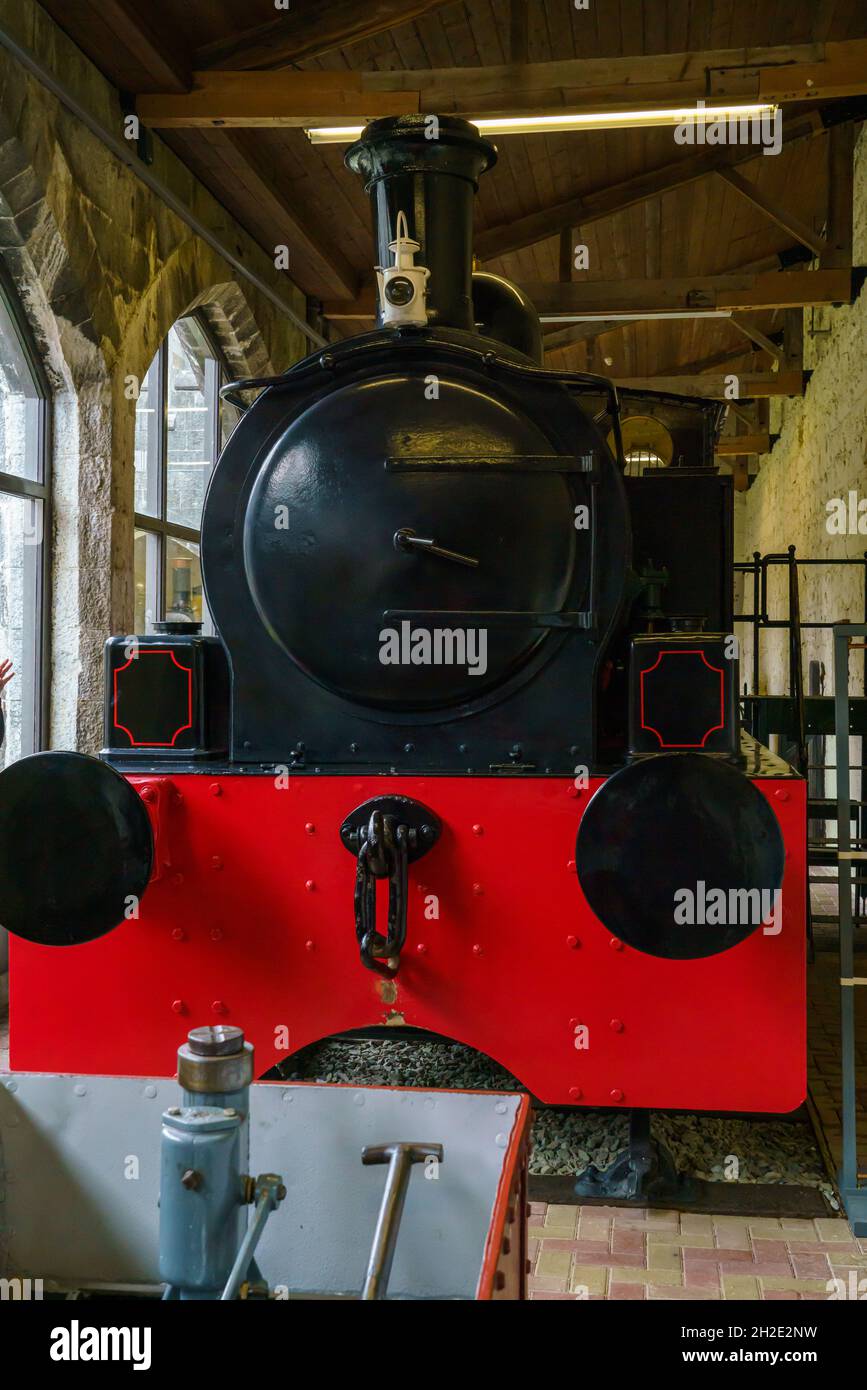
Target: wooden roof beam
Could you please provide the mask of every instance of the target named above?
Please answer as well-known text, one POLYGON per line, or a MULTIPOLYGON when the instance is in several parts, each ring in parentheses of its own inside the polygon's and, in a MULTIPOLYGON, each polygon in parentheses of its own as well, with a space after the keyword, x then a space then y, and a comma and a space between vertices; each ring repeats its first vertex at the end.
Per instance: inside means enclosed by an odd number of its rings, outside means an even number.
POLYGON ((770 452, 773 443, 780 436, 767 433, 732 435, 721 436, 717 441, 714 450, 717 455, 730 457, 736 456, 762 455, 770 452))
POLYGON ((635 320, 595 320, 591 322, 574 323, 562 328, 555 328, 552 332, 546 333, 543 338, 543 347, 546 354, 573 346, 581 342, 592 341, 604 335, 621 329, 635 322, 635 320))
POLYGON ((252 73, 241 71, 195 72, 192 90, 184 94, 141 94, 135 108, 143 124, 160 129, 221 127, 273 127, 302 128, 319 123, 364 121, 369 118, 417 112, 420 108, 418 90, 381 92, 367 81, 372 75, 358 72, 316 70, 300 72, 252 73))
MULTIPOLYGON (((373 114, 419 111, 489 116, 531 112, 536 115, 565 111, 654 110, 673 107, 690 107, 700 100, 709 104, 772 103, 836 99, 867 94, 867 39, 850 42, 631 57, 619 59, 572 59, 543 63, 408 71, 322 72, 246 71, 237 67, 195 71, 193 90, 183 97, 169 93, 143 97, 139 113, 144 122, 162 128, 204 125, 307 125, 337 121, 359 122, 373 114), (375 98, 379 103, 375 112, 368 103, 375 98), (342 80, 329 86, 328 77, 342 80)), ((269 22, 280 31, 293 20, 288 16, 269 22)), ((354 5, 359 17, 366 16, 369 6, 354 5)), ((267 43, 259 58, 269 61, 267 43)))
POLYGON ((195 55, 196 68, 275 69, 303 60, 308 60, 371 38, 396 26, 422 17, 443 7, 453 0, 355 0, 330 0, 326 4, 302 6, 285 11, 279 17, 199 48, 195 55))
POLYGON ((460 111, 489 116, 531 110, 537 114, 573 106, 583 110, 645 109, 688 106, 703 99, 708 105, 738 103, 788 103, 807 100, 830 100, 867 93, 867 38, 836 42, 587 59, 577 58, 523 64, 519 69, 512 63, 480 67, 384 72, 377 75, 380 89, 413 87, 421 92, 423 111, 460 111))
POLYGON ((728 311, 760 310, 814 305, 851 304, 854 292, 852 272, 844 268, 830 271, 785 271, 652 280, 639 279, 608 282, 523 282, 522 287, 541 315, 609 318, 634 314, 648 317, 676 313, 698 317, 728 311))
MULTIPOLYGON (((754 311, 776 308, 850 304, 854 296, 853 273, 845 268, 825 271, 784 271, 654 280, 523 282, 521 286, 541 315, 606 320, 623 316, 655 317, 672 314, 700 317, 721 312, 754 311)), ((323 314, 330 319, 363 319, 375 316, 375 288, 369 285, 354 300, 325 302, 323 314)))
POLYGON ((800 372, 754 373, 732 371, 726 375, 710 374, 668 376, 637 378, 613 378, 619 387, 640 390, 669 392, 678 394, 728 400, 732 375, 738 379, 737 400, 776 396, 795 396, 803 394, 809 373, 800 372))
MULTIPOLYGON (((643 320, 632 319, 602 320, 576 323, 560 328, 550 321, 543 325, 543 345, 546 353, 560 351, 583 341, 593 341, 599 337, 643 320)), ((727 274, 756 273, 781 269, 798 254, 808 255, 800 246, 728 268, 727 274)), ((802 320, 803 314, 801 309, 786 311, 786 319, 789 332, 793 331, 794 319, 802 320)), ((710 360, 706 365, 715 366, 733 357, 731 352, 710 360)), ((802 367, 802 361, 793 359, 786 364, 792 367, 802 367)), ((744 356, 744 351, 733 355, 739 357, 744 356)), ((694 369, 701 370, 701 364, 696 364, 694 369)))

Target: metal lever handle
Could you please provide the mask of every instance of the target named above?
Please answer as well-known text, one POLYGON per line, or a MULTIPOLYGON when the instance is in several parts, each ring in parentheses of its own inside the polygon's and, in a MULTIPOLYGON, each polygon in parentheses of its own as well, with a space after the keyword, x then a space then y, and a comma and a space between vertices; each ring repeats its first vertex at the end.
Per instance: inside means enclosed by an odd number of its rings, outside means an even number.
POLYGON ((389 1164, 386 1182, 361 1296, 362 1301, 384 1300, 386 1294, 412 1165, 433 1157, 439 1162, 443 1162, 444 1152, 442 1144, 416 1144, 404 1142, 394 1142, 376 1146, 366 1146, 362 1151, 363 1165, 389 1164))
POLYGON ((479 563, 478 559, 437 545, 434 539, 418 537, 415 531, 411 528, 401 528, 394 534, 394 545, 397 550, 410 551, 414 550, 435 555, 440 557, 468 567, 478 567, 479 563))

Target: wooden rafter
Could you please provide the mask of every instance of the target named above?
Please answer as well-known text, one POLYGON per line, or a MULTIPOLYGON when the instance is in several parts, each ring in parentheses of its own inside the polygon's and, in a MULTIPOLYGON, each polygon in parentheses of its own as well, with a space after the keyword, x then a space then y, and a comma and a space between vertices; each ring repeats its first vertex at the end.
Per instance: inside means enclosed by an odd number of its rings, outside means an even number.
POLYGON ((732 314, 730 320, 733 327, 754 344, 756 348, 767 353, 776 362, 782 362, 783 352, 774 342, 756 327, 746 322, 738 315, 732 314))
MULTIPOLYGON (((303 198, 291 196, 281 188, 275 179, 273 166, 264 155, 256 138, 243 131, 230 131, 224 136, 233 146, 244 162, 244 182, 259 204, 271 212, 276 225, 285 228, 287 241, 302 251, 303 257, 321 292, 355 293, 358 287, 357 272, 339 247, 328 239, 320 223, 305 215, 303 198)), ((288 269, 293 278, 307 280, 307 276, 300 277, 290 261, 288 269)))
POLYGON ((450 0, 356 0, 329 0, 326 4, 294 6, 278 17, 232 36, 201 47, 194 56, 197 68, 275 69, 306 59, 311 59, 374 37, 400 24, 419 18, 448 4, 450 0))
MULTIPOLYGON (((637 279, 608 282, 523 282, 521 286, 541 315, 606 319, 623 315, 653 316, 675 313, 700 317, 725 311, 759 310, 814 305, 835 305, 852 303, 853 279, 851 271, 844 269, 825 271, 786 271, 653 280, 637 279)), ((332 319, 365 319, 375 315, 375 291, 371 285, 352 301, 331 301, 322 306, 325 316, 332 319)))
POLYGON ((718 352, 701 359, 695 359, 685 362, 680 361, 659 368, 658 374, 663 377, 671 377, 683 374, 700 374, 715 371, 735 363, 744 363, 744 359, 750 359, 740 370, 753 374, 756 370, 754 349, 745 348, 718 352))
POLYGON ((543 344, 546 353, 562 350, 582 342, 589 342, 610 333, 625 328, 635 320, 595 320, 591 322, 576 323, 563 328, 558 328, 544 335, 543 344))
POLYGON ((794 213, 766 195, 754 181, 746 179, 737 169, 730 167, 722 167, 717 170, 717 174, 742 196, 798 241, 810 249, 818 257, 825 249, 826 243, 823 237, 805 223, 794 213))
POLYGON ((98 8, 101 21, 106 25, 147 74, 153 87, 171 93, 181 93, 189 90, 192 80, 192 65, 177 32, 167 33, 159 29, 149 14, 149 6, 137 0, 99 0, 98 8))
POLYGON ((710 104, 761 102, 788 103, 796 101, 833 99, 863 94, 867 80, 867 39, 838 42, 585 59, 577 58, 525 64, 517 74, 513 63, 481 67, 420 70, 380 74, 381 86, 414 87, 424 94, 423 110, 461 110, 497 116, 528 108, 541 112, 573 105, 596 110, 625 108, 631 110, 690 105, 701 99, 710 104))
MULTIPOLYGON (((613 184, 605 184, 567 200, 483 231, 476 238, 476 252, 480 260, 489 261, 555 235, 565 227, 578 224, 583 226, 621 212, 639 203, 717 172, 756 158, 755 147, 733 145, 708 148, 684 155, 654 170, 645 171, 613 184)), ((814 112, 784 124, 783 137, 784 145, 821 134, 824 130, 820 114, 814 112)))
MULTIPOLYGON (((722 50, 695 54, 655 55, 613 59, 571 59, 545 63, 405 71, 345 72, 341 73, 221 70, 195 71, 193 90, 186 96, 150 94, 139 109, 142 119, 157 127, 240 124, 307 125, 336 120, 360 120, 371 114, 370 99, 387 99, 384 106, 396 115, 406 111, 453 112, 479 116, 506 115, 528 110, 538 115, 570 109, 581 111, 640 110, 693 106, 697 101, 784 102, 833 99, 867 93, 867 39, 843 43, 790 46, 756 50, 722 50), (348 90, 343 98, 327 78, 340 76, 348 90), (798 55, 814 57, 810 63, 798 63, 798 55)), ((366 7, 355 6, 362 16, 366 7)))
POLYGON ((759 310, 802 306, 851 303, 853 295, 852 273, 845 269, 830 271, 789 271, 650 280, 640 279, 609 282, 526 282, 521 285, 541 314, 568 317, 575 315, 604 318, 629 314, 655 315, 675 312, 700 317, 725 311, 759 310))

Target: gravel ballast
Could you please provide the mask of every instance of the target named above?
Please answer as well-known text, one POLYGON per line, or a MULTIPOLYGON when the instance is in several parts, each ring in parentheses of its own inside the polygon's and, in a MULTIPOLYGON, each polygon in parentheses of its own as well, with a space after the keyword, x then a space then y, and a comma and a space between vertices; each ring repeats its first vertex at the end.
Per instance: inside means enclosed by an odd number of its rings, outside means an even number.
MULTIPOLYGON (((835 1207, 836 1201, 808 1122, 680 1114, 653 1114, 653 1134, 667 1146, 680 1172, 709 1181, 736 1180, 754 1184, 786 1184, 817 1187, 835 1207)), ((397 1039, 325 1040, 294 1056, 283 1070, 283 1075, 292 1079, 367 1085, 401 1085, 428 1088, 499 1090, 525 1090, 507 1071, 482 1054, 460 1044, 397 1039)), ((530 1172, 544 1176, 576 1174, 592 1163, 603 1169, 612 1162, 627 1142, 627 1115, 621 1111, 539 1109, 535 1115, 530 1172)))

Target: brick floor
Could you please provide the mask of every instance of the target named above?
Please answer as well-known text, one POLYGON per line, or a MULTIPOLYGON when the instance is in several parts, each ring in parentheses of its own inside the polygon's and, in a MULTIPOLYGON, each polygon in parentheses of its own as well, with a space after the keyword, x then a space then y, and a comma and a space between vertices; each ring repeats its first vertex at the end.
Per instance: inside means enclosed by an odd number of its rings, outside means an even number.
POLYGON ((856 1240, 843 1217, 818 1220, 733 1217, 614 1207, 536 1204, 530 1206, 529 1251, 532 1267, 528 1288, 531 1299, 694 1300, 810 1300, 829 1298, 829 1281, 840 1277, 848 1289, 851 1270, 857 1280, 867 1280, 867 1240, 856 1240))

